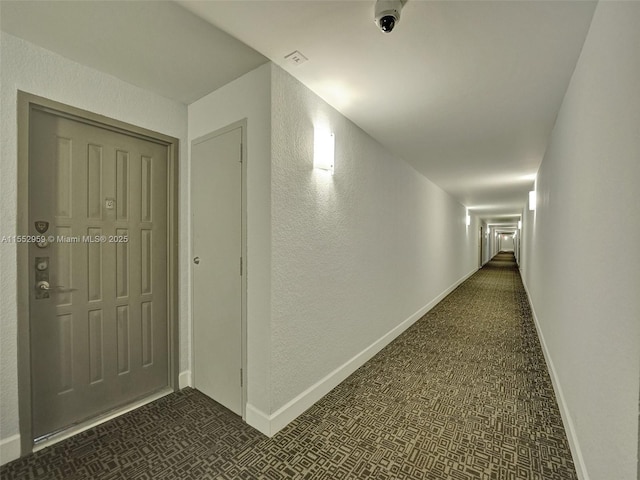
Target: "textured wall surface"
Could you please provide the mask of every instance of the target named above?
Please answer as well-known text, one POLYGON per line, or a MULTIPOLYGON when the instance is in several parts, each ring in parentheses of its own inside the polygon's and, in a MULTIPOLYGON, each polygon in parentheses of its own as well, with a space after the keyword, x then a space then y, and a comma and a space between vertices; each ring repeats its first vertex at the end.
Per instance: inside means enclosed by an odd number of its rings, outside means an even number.
MULTIPOLYGON (((176 137, 180 140, 180 243, 187 244, 186 214, 184 198, 186 194, 185 181, 187 122, 187 106, 145 91, 107 75, 70 61, 60 56, 2 32, 0 45, 1 81, 0 99, 1 103, 0 202, 0 235, 16 235, 17 191, 17 91, 20 90, 176 137)), ((0 441, 18 434, 17 351, 17 298, 16 281, 17 273, 15 244, 0 244, 0 253, 0 374, 0 441)), ((187 342, 188 292, 187 269, 180 268, 180 297, 181 369, 187 368, 189 359, 187 342)), ((188 262, 186 249, 180 249, 180 263, 183 267, 188 262)))
POLYGON ((270 314, 271 216, 270 209, 271 197, 270 188, 271 157, 270 152, 271 136, 271 65, 266 64, 195 102, 189 106, 189 141, 208 134, 242 119, 247 119, 247 203, 246 207, 247 219, 247 345, 248 352, 247 365, 247 399, 249 404, 268 415, 270 407, 269 369, 270 365, 270 314))
POLYGON ((640 44, 640 2, 600 2, 555 125, 548 150, 537 177, 537 208, 535 212, 525 211, 524 276, 564 399, 587 478, 597 480, 637 478, 638 400, 640 372, 640 249, 639 181, 640 177, 640 56, 637 49, 640 44))
POLYGON ((457 281, 478 267, 477 222, 465 227, 465 208, 403 161, 390 155, 383 147, 283 70, 274 66, 272 81, 272 254, 272 413, 356 355, 423 307, 457 281), (335 133, 335 175, 313 168, 314 128, 327 128, 335 133))

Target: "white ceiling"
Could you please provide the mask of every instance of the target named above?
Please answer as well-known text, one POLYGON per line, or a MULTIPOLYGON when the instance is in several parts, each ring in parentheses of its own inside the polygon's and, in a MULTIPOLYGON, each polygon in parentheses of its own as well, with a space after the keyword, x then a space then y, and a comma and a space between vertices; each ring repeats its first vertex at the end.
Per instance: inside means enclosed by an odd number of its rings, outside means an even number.
POLYGON ((250 71, 269 60, 253 49, 173 2, 140 1, 53 1, 0 0, 0 17, 2 30, 53 51, 75 61, 112 75, 133 84, 166 97, 188 104, 250 71))
POLYGON ((550 132, 589 27, 595 1, 452 1, 409 0, 393 33, 383 35, 372 22, 374 1, 288 0, 181 1, 177 2, 218 29, 170 2, 11 2, 2 0, 2 29, 93 67, 187 104, 265 61, 263 57, 220 31, 227 33, 277 63, 370 134, 394 154, 401 157, 484 219, 496 223, 513 223, 521 211, 546 148, 550 132), (299 66, 288 66, 283 57, 297 49, 310 60, 299 66))

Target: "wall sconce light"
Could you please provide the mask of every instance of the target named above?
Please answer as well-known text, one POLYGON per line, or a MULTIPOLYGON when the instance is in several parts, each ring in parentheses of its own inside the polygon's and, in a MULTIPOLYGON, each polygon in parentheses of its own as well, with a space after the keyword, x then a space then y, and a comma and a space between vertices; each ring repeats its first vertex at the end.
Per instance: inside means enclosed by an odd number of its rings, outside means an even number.
POLYGON ((522 226, 522 222, 520 219, 518 222, 518 229, 521 230, 522 226))
POLYGON ((334 163, 335 141, 334 133, 323 130, 314 129, 314 168, 328 170, 332 175, 334 172, 334 163))
POLYGON ((470 215, 466 215, 466 226, 470 226, 471 222, 471 218, 470 215))
POLYGON ((536 208, 536 191, 530 191, 529 194, 529 210, 535 210, 536 208))

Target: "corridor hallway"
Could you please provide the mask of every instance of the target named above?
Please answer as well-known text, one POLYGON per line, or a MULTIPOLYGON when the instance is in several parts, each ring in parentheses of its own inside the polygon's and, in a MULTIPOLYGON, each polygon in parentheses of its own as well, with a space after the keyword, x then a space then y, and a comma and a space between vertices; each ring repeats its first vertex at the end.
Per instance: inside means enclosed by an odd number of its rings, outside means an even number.
POLYGON ((576 478, 567 440, 519 272, 511 253, 500 253, 364 366, 273 438, 266 438, 196 390, 185 389, 26 458, 1 467, 1 479, 7 479, 295 479, 404 479, 563 480, 576 478))

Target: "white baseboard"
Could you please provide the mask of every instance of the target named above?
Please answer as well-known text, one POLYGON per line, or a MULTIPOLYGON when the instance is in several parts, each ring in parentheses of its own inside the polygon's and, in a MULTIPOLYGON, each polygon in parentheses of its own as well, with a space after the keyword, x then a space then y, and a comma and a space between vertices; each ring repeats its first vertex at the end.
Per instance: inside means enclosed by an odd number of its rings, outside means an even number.
POLYGON ((270 437, 274 434, 271 433, 271 421, 269 415, 266 414, 252 405, 247 403, 245 414, 245 420, 247 424, 248 424, 262 433, 270 437))
POLYGON ((577 475, 580 480, 590 480, 584 460, 575 428, 570 412, 569 408, 565 400, 559 378, 555 369, 553 361, 549 351, 527 286, 523 277, 522 282, 529 302, 537 332, 549 372, 555 394, 563 423, 567 436, 577 475))
POLYGON ((187 371, 180 372, 178 379, 178 388, 181 389, 192 386, 192 376, 191 371, 187 370, 187 371))
POLYGON ((10 462, 19 458, 21 449, 20 439, 20 435, 16 434, 5 439, 0 440, 0 465, 4 465, 10 462))
POLYGON ((476 268, 453 284, 426 305, 413 314, 362 351, 340 366, 293 399, 269 416, 248 403, 246 410, 246 422, 270 438, 318 401, 368 361, 423 316, 463 282, 476 272, 476 268))

